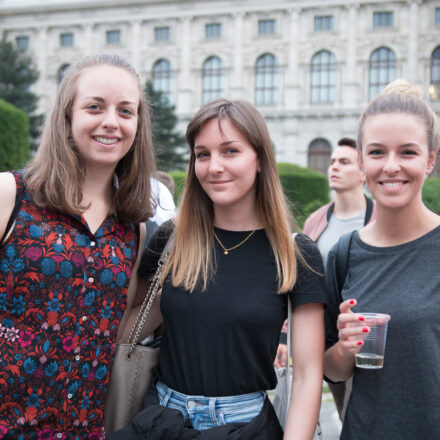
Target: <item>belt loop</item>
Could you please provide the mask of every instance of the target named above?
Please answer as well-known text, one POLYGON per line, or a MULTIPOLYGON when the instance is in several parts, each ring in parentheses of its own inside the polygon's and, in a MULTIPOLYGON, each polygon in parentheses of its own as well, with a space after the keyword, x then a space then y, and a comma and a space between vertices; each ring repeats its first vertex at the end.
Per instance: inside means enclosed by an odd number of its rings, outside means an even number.
POLYGON ((211 420, 211 422, 216 424, 217 423, 216 410, 216 398, 209 398, 209 412, 211 420))
POLYGON ((159 381, 157 382, 157 386, 162 394, 163 393, 164 393, 164 397, 163 395, 162 402, 163 406, 167 406, 167 404, 170 398, 173 390, 163 383, 159 381))

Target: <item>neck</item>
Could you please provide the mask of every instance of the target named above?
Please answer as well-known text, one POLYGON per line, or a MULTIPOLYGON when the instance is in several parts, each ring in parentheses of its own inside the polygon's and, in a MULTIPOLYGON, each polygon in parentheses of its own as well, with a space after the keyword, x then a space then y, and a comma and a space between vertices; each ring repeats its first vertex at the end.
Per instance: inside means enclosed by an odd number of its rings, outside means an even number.
POLYGON ((227 230, 235 231, 252 230, 261 228, 262 224, 256 212, 256 209, 244 211, 243 209, 225 208, 220 209, 214 206, 214 225, 219 228, 227 230))
POLYGON ((435 214, 427 208, 426 208, 421 199, 415 202, 411 205, 401 209, 394 209, 385 207, 377 204, 377 216, 375 222, 365 228, 365 233, 360 233, 361 238, 370 244, 380 246, 392 246, 402 244, 416 239, 440 225, 440 217, 435 214))
POLYGON ((335 204, 333 213, 337 217, 341 219, 346 219, 353 218, 357 216, 366 209, 366 202, 365 197, 362 185, 356 188, 349 191, 336 192, 334 202, 335 204))
POLYGON ((83 194, 83 203, 87 204, 91 203, 92 204, 96 201, 110 203, 111 199, 113 183, 113 177, 114 171, 112 170, 104 173, 100 172, 100 173, 87 170, 82 188, 83 194))

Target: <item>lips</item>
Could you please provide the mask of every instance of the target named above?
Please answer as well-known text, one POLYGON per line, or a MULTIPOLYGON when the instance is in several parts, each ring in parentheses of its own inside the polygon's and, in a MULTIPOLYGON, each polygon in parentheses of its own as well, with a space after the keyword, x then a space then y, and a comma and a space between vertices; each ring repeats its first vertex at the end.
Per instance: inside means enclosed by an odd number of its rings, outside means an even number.
POLYGON ((406 180, 386 180, 382 181, 379 181, 379 184, 384 188, 388 190, 395 190, 400 188, 407 184, 409 182, 406 180))

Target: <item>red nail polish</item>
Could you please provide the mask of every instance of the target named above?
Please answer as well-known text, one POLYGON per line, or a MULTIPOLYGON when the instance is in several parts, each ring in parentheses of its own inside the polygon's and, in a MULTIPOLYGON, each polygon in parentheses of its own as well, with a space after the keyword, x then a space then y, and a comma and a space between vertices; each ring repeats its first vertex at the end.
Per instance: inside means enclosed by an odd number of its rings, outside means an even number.
POLYGON ((364 328, 361 330, 365 333, 369 332, 368 331, 368 328, 364 328))
POLYGON ((362 316, 360 316, 359 319, 360 321, 364 321, 366 319, 362 316))
POLYGON ((363 345, 363 342, 362 341, 358 341, 357 344, 358 346, 363 345))
POLYGON ((355 301, 354 300, 350 300, 350 304, 355 304, 355 301))

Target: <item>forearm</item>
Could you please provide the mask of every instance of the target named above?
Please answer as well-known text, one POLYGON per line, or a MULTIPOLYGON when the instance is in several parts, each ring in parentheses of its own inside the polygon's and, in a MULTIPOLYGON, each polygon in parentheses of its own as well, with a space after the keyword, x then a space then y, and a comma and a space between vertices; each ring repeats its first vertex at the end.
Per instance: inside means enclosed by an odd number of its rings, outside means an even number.
POLYGON ((292 389, 291 398, 284 435, 285 440, 312 440, 316 428, 321 402, 323 377, 321 368, 314 368, 303 374, 294 370, 294 375, 292 383, 292 389))
POLYGON ((326 377, 335 382, 348 380, 352 376, 354 368, 355 358, 354 353, 342 349, 340 340, 331 347, 325 352, 324 359, 324 373, 326 377))

